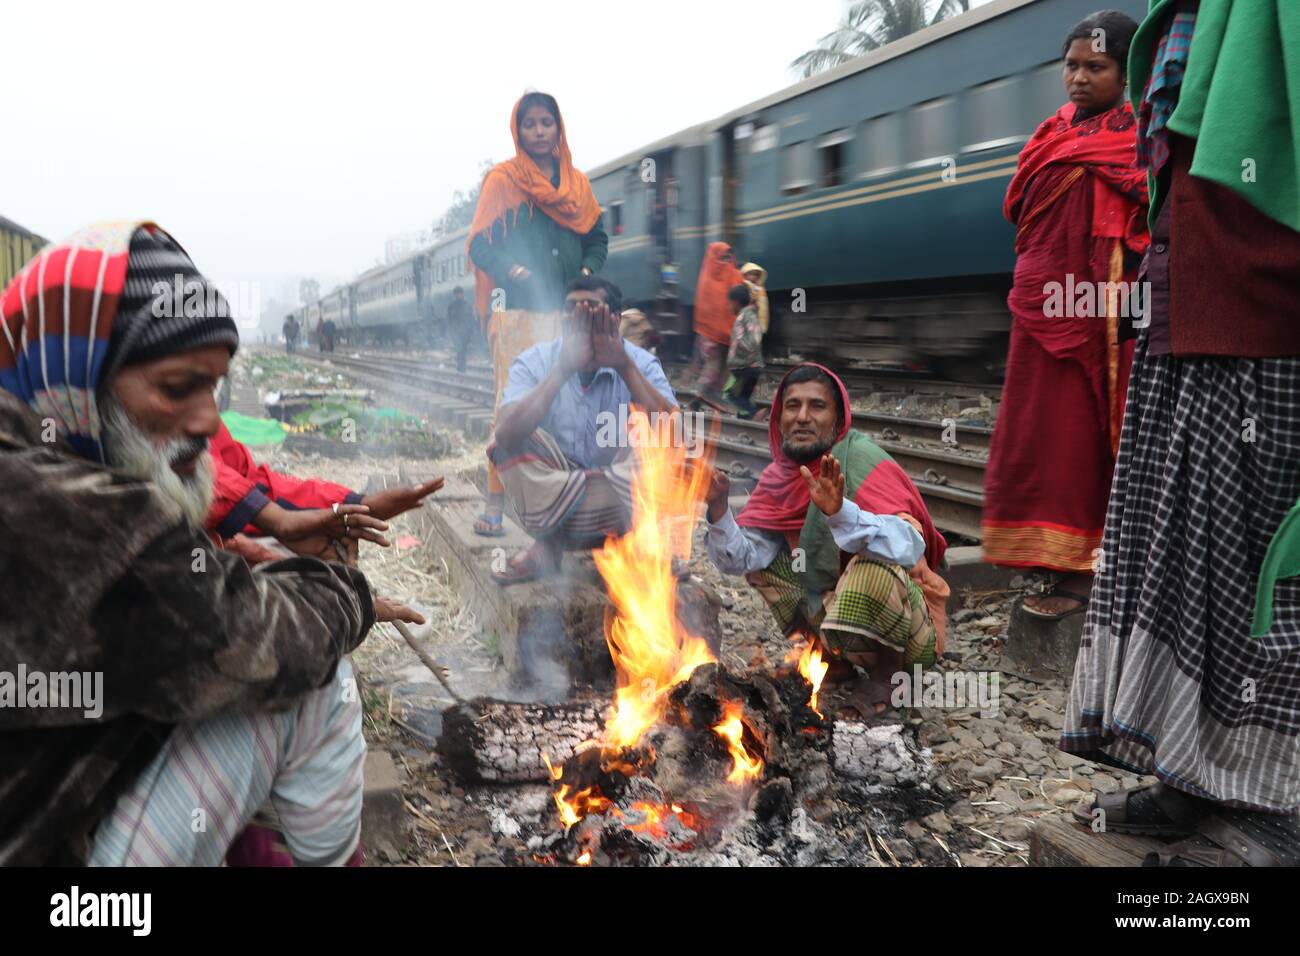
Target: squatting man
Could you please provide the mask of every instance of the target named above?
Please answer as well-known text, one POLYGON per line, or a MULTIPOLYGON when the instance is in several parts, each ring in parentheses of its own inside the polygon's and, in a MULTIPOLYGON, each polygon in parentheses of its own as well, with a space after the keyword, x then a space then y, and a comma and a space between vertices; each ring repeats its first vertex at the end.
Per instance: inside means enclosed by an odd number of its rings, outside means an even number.
POLYGON ((870 674, 854 696, 869 715, 887 710, 894 674, 931 665, 943 652, 948 585, 932 569, 940 565, 946 546, 912 481, 898 464, 863 432, 853 429, 847 390, 838 377, 819 365, 804 363, 789 371, 776 392, 768 426, 772 458, 740 515, 733 517, 728 503, 729 479, 715 470, 707 492, 707 550, 714 563, 724 574, 743 575, 765 600, 784 634, 820 640, 832 663, 827 680, 845 679, 861 666, 870 674))
POLYGON ((501 585, 527 581, 558 570, 562 551, 597 548, 608 535, 622 535, 630 527, 632 478, 635 461, 628 441, 614 441, 609 422, 627 421, 627 408, 634 404, 654 421, 678 410, 676 399, 657 357, 621 338, 618 325, 623 296, 617 286, 598 276, 582 276, 572 282, 565 297, 561 337, 526 350, 512 363, 488 454, 501 479, 509 507, 536 543, 492 572, 501 585))

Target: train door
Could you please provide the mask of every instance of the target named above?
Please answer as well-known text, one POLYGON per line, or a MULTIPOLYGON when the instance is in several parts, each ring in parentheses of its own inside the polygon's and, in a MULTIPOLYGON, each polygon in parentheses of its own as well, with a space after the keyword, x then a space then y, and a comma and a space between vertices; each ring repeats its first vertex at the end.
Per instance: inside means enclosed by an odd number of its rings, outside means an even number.
POLYGON ((675 153, 667 152, 655 156, 655 178, 646 185, 649 226, 648 231, 652 239, 656 267, 677 262, 674 246, 674 234, 676 227, 677 182, 673 161, 675 153))
POLYGON ((738 239, 736 224, 737 190, 739 179, 736 128, 734 123, 728 125, 721 130, 721 211, 720 232, 723 241, 735 246, 738 239))

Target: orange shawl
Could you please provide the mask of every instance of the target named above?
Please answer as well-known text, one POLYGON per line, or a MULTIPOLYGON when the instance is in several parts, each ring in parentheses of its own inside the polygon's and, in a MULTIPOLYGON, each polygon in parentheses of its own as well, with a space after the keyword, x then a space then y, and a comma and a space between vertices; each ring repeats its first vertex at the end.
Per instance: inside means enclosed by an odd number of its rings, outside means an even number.
MULTIPOLYGON (((557 114, 558 140, 555 153, 560 175, 559 187, 554 186, 522 148, 518 134, 518 112, 522 96, 511 111, 510 129, 515 146, 515 157, 492 167, 483 180, 466 247, 468 257, 469 244, 476 236, 483 235, 490 241, 493 227, 498 221, 505 222, 507 214, 516 214, 520 205, 528 203, 530 217, 535 206, 564 228, 583 234, 589 232, 598 220, 601 210, 585 174, 574 167, 562 118, 557 114)), ((483 270, 475 268, 476 305, 479 316, 486 322, 494 280, 483 270)))
POLYGON ((729 343, 734 320, 728 305, 728 291, 734 286, 742 283, 743 278, 733 259, 724 258, 731 254, 730 244, 723 242, 715 242, 708 245, 700 270, 696 290, 694 308, 694 330, 700 335, 715 342, 723 344, 729 343))

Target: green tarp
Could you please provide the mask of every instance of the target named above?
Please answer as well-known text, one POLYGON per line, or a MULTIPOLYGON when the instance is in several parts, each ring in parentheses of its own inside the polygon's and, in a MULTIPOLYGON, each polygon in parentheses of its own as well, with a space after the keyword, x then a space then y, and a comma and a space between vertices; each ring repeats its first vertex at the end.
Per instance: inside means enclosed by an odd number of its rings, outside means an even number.
POLYGON ((222 414, 222 420, 235 440, 250 446, 261 446, 277 444, 284 440, 286 433, 285 425, 273 419, 250 417, 234 411, 227 411, 222 414))

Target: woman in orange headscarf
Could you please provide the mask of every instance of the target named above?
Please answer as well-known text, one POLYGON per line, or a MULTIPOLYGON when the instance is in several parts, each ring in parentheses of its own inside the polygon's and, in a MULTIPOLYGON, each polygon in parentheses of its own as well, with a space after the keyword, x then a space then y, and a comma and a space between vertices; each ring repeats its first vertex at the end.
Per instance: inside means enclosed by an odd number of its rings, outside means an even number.
POLYGON ((728 304, 728 294, 730 289, 743 281, 730 245, 724 242, 715 242, 708 245, 701 266, 697 283, 694 306, 695 354, 692 365, 699 371, 695 386, 704 396, 719 400, 726 373, 726 362, 734 318, 728 304))
MULTIPOLYGON (((601 210, 586 176, 574 167, 558 105, 550 94, 525 93, 512 110, 511 127, 516 156, 491 168, 482 184, 466 250, 476 271, 476 309, 485 323, 493 361, 497 407, 514 360, 527 348, 560 336, 560 310, 568 284, 579 275, 598 271, 607 257, 608 238, 603 228, 601 210)), ((475 522, 474 531, 490 537, 502 534, 503 488, 489 462, 489 492, 484 514, 475 522)))

